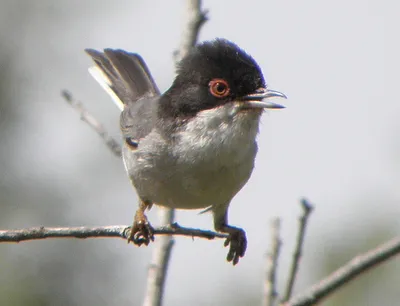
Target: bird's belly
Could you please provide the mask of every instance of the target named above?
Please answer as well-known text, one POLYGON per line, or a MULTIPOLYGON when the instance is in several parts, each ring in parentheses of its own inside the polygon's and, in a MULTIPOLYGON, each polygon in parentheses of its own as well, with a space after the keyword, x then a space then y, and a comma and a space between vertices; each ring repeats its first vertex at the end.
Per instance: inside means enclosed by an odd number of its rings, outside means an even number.
POLYGON ((230 201, 249 179, 254 165, 254 158, 257 150, 254 142, 253 146, 239 148, 239 152, 234 150, 224 151, 224 147, 219 147, 218 152, 204 148, 188 149, 187 151, 174 154, 149 154, 141 152, 134 153, 130 160, 133 161, 129 171, 131 180, 141 199, 150 201, 156 204, 173 208, 192 209, 204 208, 213 205, 224 204, 230 201))
MULTIPOLYGON (((156 203, 175 208, 194 209, 207 207, 211 205, 222 204, 230 201, 243 186, 247 181, 250 176, 253 166, 252 162, 248 161, 241 164, 232 165, 213 163, 208 164, 204 163, 192 164, 189 168, 182 164, 182 169, 176 172, 168 179, 159 185, 158 192, 161 198, 154 201, 156 203)), ((177 165, 178 170, 180 165, 177 165)))
POLYGON ((248 180, 252 172, 254 155, 249 155, 244 159, 237 160, 233 158, 226 157, 226 160, 222 160, 216 156, 213 160, 200 155, 195 158, 183 159, 170 156, 165 156, 157 161, 152 161, 155 167, 149 167, 148 162, 140 158, 136 160, 134 167, 135 171, 131 177, 133 183, 140 197, 145 200, 148 200, 156 204, 173 208, 192 209, 204 208, 213 205, 229 202, 248 180))
POLYGON ((224 113, 219 118, 215 116, 208 117, 206 112, 203 117, 192 121, 183 132, 175 135, 174 144, 168 143, 155 133, 142 141, 136 151, 124 152, 125 164, 132 182, 142 200, 150 201, 156 204, 173 208, 192 209, 203 208, 214 205, 222 205, 228 203, 249 179, 254 166, 254 160, 257 150, 257 145, 255 139, 258 128, 258 120, 252 117, 236 118, 236 122, 226 125, 227 117, 224 113), (126 159, 126 153, 130 156, 126 159))

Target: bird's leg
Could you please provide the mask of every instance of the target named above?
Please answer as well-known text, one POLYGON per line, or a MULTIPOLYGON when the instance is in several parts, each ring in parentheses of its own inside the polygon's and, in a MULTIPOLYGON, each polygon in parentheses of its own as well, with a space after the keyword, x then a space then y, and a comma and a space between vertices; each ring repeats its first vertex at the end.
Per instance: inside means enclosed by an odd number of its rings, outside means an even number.
POLYGON ((149 223, 144 211, 148 208, 150 209, 153 203, 146 201, 140 200, 139 209, 136 211, 133 224, 131 228, 130 234, 128 238, 128 244, 131 240, 135 245, 141 246, 142 244, 149 245, 150 241, 154 241, 154 230, 150 223, 149 223))
POLYGON ((214 226, 217 231, 230 234, 224 243, 225 247, 229 245, 229 251, 227 257, 227 261, 232 262, 234 266, 238 263, 240 258, 244 256, 247 246, 247 240, 245 232, 243 229, 228 225, 227 214, 227 210, 228 206, 227 206, 221 211, 221 207, 213 209, 214 215, 214 226))

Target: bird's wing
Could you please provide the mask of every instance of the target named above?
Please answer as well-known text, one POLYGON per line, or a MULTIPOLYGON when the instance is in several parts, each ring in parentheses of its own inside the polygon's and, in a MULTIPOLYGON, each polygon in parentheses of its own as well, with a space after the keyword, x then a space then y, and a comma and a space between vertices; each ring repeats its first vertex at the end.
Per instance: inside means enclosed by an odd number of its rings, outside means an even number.
POLYGON ((134 146, 139 144, 140 140, 149 134, 152 130, 155 125, 157 118, 157 111, 158 97, 143 97, 134 103, 134 104, 127 106, 121 114, 120 123, 120 127, 124 138, 128 141, 132 142, 134 146))
POLYGON ((138 54, 132 53, 117 49, 106 49, 102 52, 91 49, 84 50, 89 54, 94 61, 96 65, 88 70, 92 75, 107 92, 108 92, 122 112, 120 122, 122 131, 125 138, 131 138, 132 141, 137 142, 151 131, 154 125, 154 117, 157 98, 160 93, 145 62, 138 54))

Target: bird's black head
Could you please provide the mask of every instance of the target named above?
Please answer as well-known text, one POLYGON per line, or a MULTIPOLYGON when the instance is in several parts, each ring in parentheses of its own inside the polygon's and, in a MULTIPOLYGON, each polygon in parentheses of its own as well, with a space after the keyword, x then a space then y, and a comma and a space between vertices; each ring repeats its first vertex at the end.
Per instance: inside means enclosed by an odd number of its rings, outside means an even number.
POLYGON ((198 45, 178 64, 177 75, 173 84, 169 90, 163 96, 160 104, 162 116, 177 117, 191 117, 196 115, 200 111, 213 108, 236 100, 258 92, 266 87, 265 81, 262 73, 259 67, 253 58, 235 44, 224 39, 216 39, 216 40, 204 42, 198 45))

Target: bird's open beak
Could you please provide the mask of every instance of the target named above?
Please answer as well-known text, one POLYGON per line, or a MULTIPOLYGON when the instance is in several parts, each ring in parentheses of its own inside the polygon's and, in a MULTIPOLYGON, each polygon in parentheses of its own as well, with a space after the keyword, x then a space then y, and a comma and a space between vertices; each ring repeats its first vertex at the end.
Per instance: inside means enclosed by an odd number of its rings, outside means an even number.
POLYGON ((286 95, 280 92, 263 88, 261 89, 260 89, 256 92, 243 97, 242 99, 240 100, 244 102, 243 105, 246 108, 261 108, 276 109, 280 109, 285 108, 285 106, 269 101, 265 101, 265 100, 270 98, 277 97, 287 99, 286 95))

